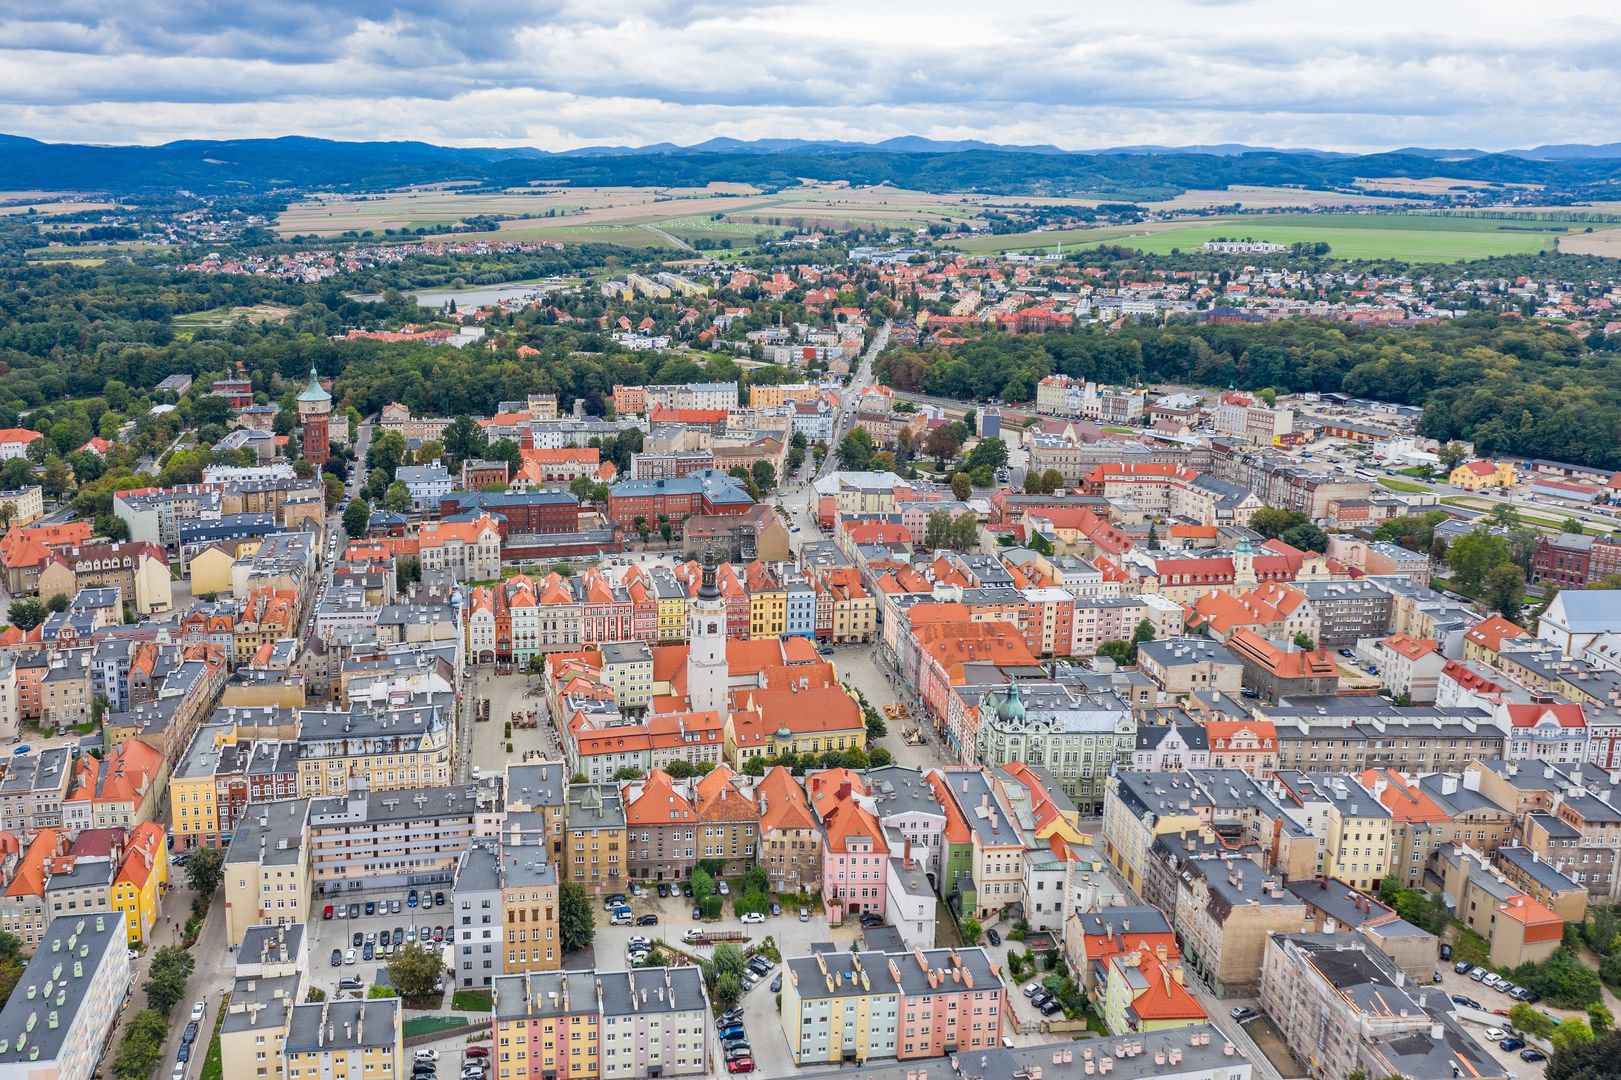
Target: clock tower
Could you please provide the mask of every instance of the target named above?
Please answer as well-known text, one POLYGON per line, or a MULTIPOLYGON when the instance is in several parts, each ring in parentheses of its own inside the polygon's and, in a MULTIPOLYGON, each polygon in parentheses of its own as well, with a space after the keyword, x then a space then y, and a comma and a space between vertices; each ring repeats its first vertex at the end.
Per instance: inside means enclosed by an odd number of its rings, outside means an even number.
POLYGON ((726 712, 729 675, 725 652, 726 620, 725 604, 716 581, 716 562, 712 549, 705 552, 700 587, 688 607, 687 634, 689 653, 687 664, 687 684, 690 706, 693 711, 713 710, 724 716, 726 712))

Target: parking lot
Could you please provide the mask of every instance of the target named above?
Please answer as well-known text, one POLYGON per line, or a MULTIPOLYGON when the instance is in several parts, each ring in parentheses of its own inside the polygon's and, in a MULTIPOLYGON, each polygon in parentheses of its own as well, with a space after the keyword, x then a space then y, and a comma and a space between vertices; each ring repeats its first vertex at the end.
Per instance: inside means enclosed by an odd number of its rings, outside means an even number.
MULTIPOLYGON (((691 901, 681 896, 659 898, 652 889, 644 897, 626 896, 635 917, 653 914, 660 919, 655 926, 611 926, 600 901, 596 905, 595 966, 604 969, 621 969, 628 966, 626 948, 630 938, 637 935, 706 961, 713 956, 713 946, 685 944, 682 939, 687 930, 741 931, 745 938, 732 943, 746 950, 770 937, 783 957, 808 955, 816 942, 832 942, 839 950, 848 950, 859 935, 855 922, 836 928, 829 926, 821 908, 811 905, 805 922, 799 920, 796 907, 786 906, 780 916, 768 916, 763 923, 744 925, 728 911, 726 917, 708 922, 693 919, 691 901)), ((743 998, 739 1005, 744 1011, 743 1021, 758 1075, 772 1077, 787 1075, 793 1068, 784 1037, 771 982, 784 968, 776 964, 743 998)), ((724 1055, 716 1025, 712 1032, 712 1074, 724 1073, 724 1055)), ((568 957, 570 966, 579 966, 575 956, 568 957)))
POLYGON ((377 983, 388 958, 379 948, 382 935, 388 934, 392 950, 395 929, 400 931, 401 944, 408 940, 442 951, 444 942, 421 941, 421 928, 442 927, 446 936, 452 933, 452 910, 449 904, 449 884, 430 890, 419 890, 419 899, 423 892, 443 892, 447 904, 412 908, 407 904, 409 889, 395 889, 344 895, 341 902, 344 906, 358 905, 362 913, 358 918, 337 917, 338 898, 316 896, 311 912, 310 981, 332 995, 337 994, 341 978, 360 978, 364 987, 377 983), (364 914, 366 902, 383 905, 394 901, 400 902, 400 912, 377 910, 371 917, 364 914), (364 959, 365 943, 373 942, 373 960, 364 959), (345 962, 337 966, 331 965, 331 955, 336 950, 345 962), (330 921, 323 916, 328 905, 335 909, 330 921), (354 946, 355 933, 362 934, 362 946, 354 946), (346 962, 352 951, 354 963, 346 962))
MULTIPOLYGON (((1506 994, 1489 988, 1455 971, 1451 962, 1442 961, 1440 965, 1441 986, 1450 994, 1463 996, 1480 1003, 1491 1017, 1489 1021, 1471 1009, 1460 1009, 1458 1015, 1464 1026, 1513 1075, 1522 1079, 1543 1077, 1547 1062, 1527 1062, 1520 1059, 1518 1051, 1503 1051, 1494 1040, 1486 1039, 1484 1032, 1491 1027, 1508 1028, 1507 1012, 1516 1002, 1506 994)), ((1585 1017, 1585 1013, 1553 1008, 1540 1001, 1533 1007, 1553 1018, 1585 1017)))

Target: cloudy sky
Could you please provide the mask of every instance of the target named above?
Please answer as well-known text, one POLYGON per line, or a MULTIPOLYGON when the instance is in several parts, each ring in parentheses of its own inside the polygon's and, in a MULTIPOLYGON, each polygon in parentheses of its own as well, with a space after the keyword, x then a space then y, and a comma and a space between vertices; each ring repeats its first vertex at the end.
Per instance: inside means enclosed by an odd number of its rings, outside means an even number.
POLYGON ((0 0, 0 131, 54 141, 125 143, 298 134, 345 139, 416 139, 454 145, 527 145, 551 150, 591 144, 691 143, 715 136, 877 139, 907 134, 1083 148, 1134 143, 1238 142, 1362 150, 1414 145, 1507 148, 1549 143, 1621 141, 1621 5, 1583 0, 1543 0, 1531 7, 1502 0, 1366 0, 1353 6, 1310 0, 1027 0, 1015 3, 951 0, 397 0, 0 0))

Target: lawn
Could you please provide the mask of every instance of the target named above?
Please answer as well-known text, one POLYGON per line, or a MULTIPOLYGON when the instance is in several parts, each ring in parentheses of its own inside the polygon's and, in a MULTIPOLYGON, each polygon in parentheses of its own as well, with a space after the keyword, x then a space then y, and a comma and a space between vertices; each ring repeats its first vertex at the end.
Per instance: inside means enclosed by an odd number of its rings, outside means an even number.
POLYGON ((469 1012, 491 1012, 493 1008, 491 992, 485 990, 465 989, 454 991, 452 999, 452 1008, 458 1011, 469 1012))
POLYGON ((229 991, 223 995, 200 1075, 200 1080, 221 1080, 223 1073, 222 1051, 219 1034, 224 1019, 228 1013, 230 996, 229 991))
POLYGON ((404 1038, 450 1031, 468 1026, 469 1022, 466 1017, 446 1016, 418 1016, 405 1019, 402 1024, 402 1034, 404 1038))
POLYGON ((1424 485, 1388 477, 1378 477, 1376 482, 1381 486, 1393 491, 1409 493, 1431 493, 1432 489, 1424 485))

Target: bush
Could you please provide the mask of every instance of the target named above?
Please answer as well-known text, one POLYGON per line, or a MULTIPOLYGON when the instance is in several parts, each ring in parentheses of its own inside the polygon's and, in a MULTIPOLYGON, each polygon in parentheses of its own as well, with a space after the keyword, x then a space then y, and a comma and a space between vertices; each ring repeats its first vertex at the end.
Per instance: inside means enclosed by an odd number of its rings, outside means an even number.
POLYGON ((1560 1008, 1583 1010, 1601 1000, 1602 994, 1599 973, 1582 963, 1573 950, 1567 947, 1562 947, 1542 964, 1524 964, 1510 971, 1508 977, 1515 983, 1539 995, 1551 1005, 1560 1008))

